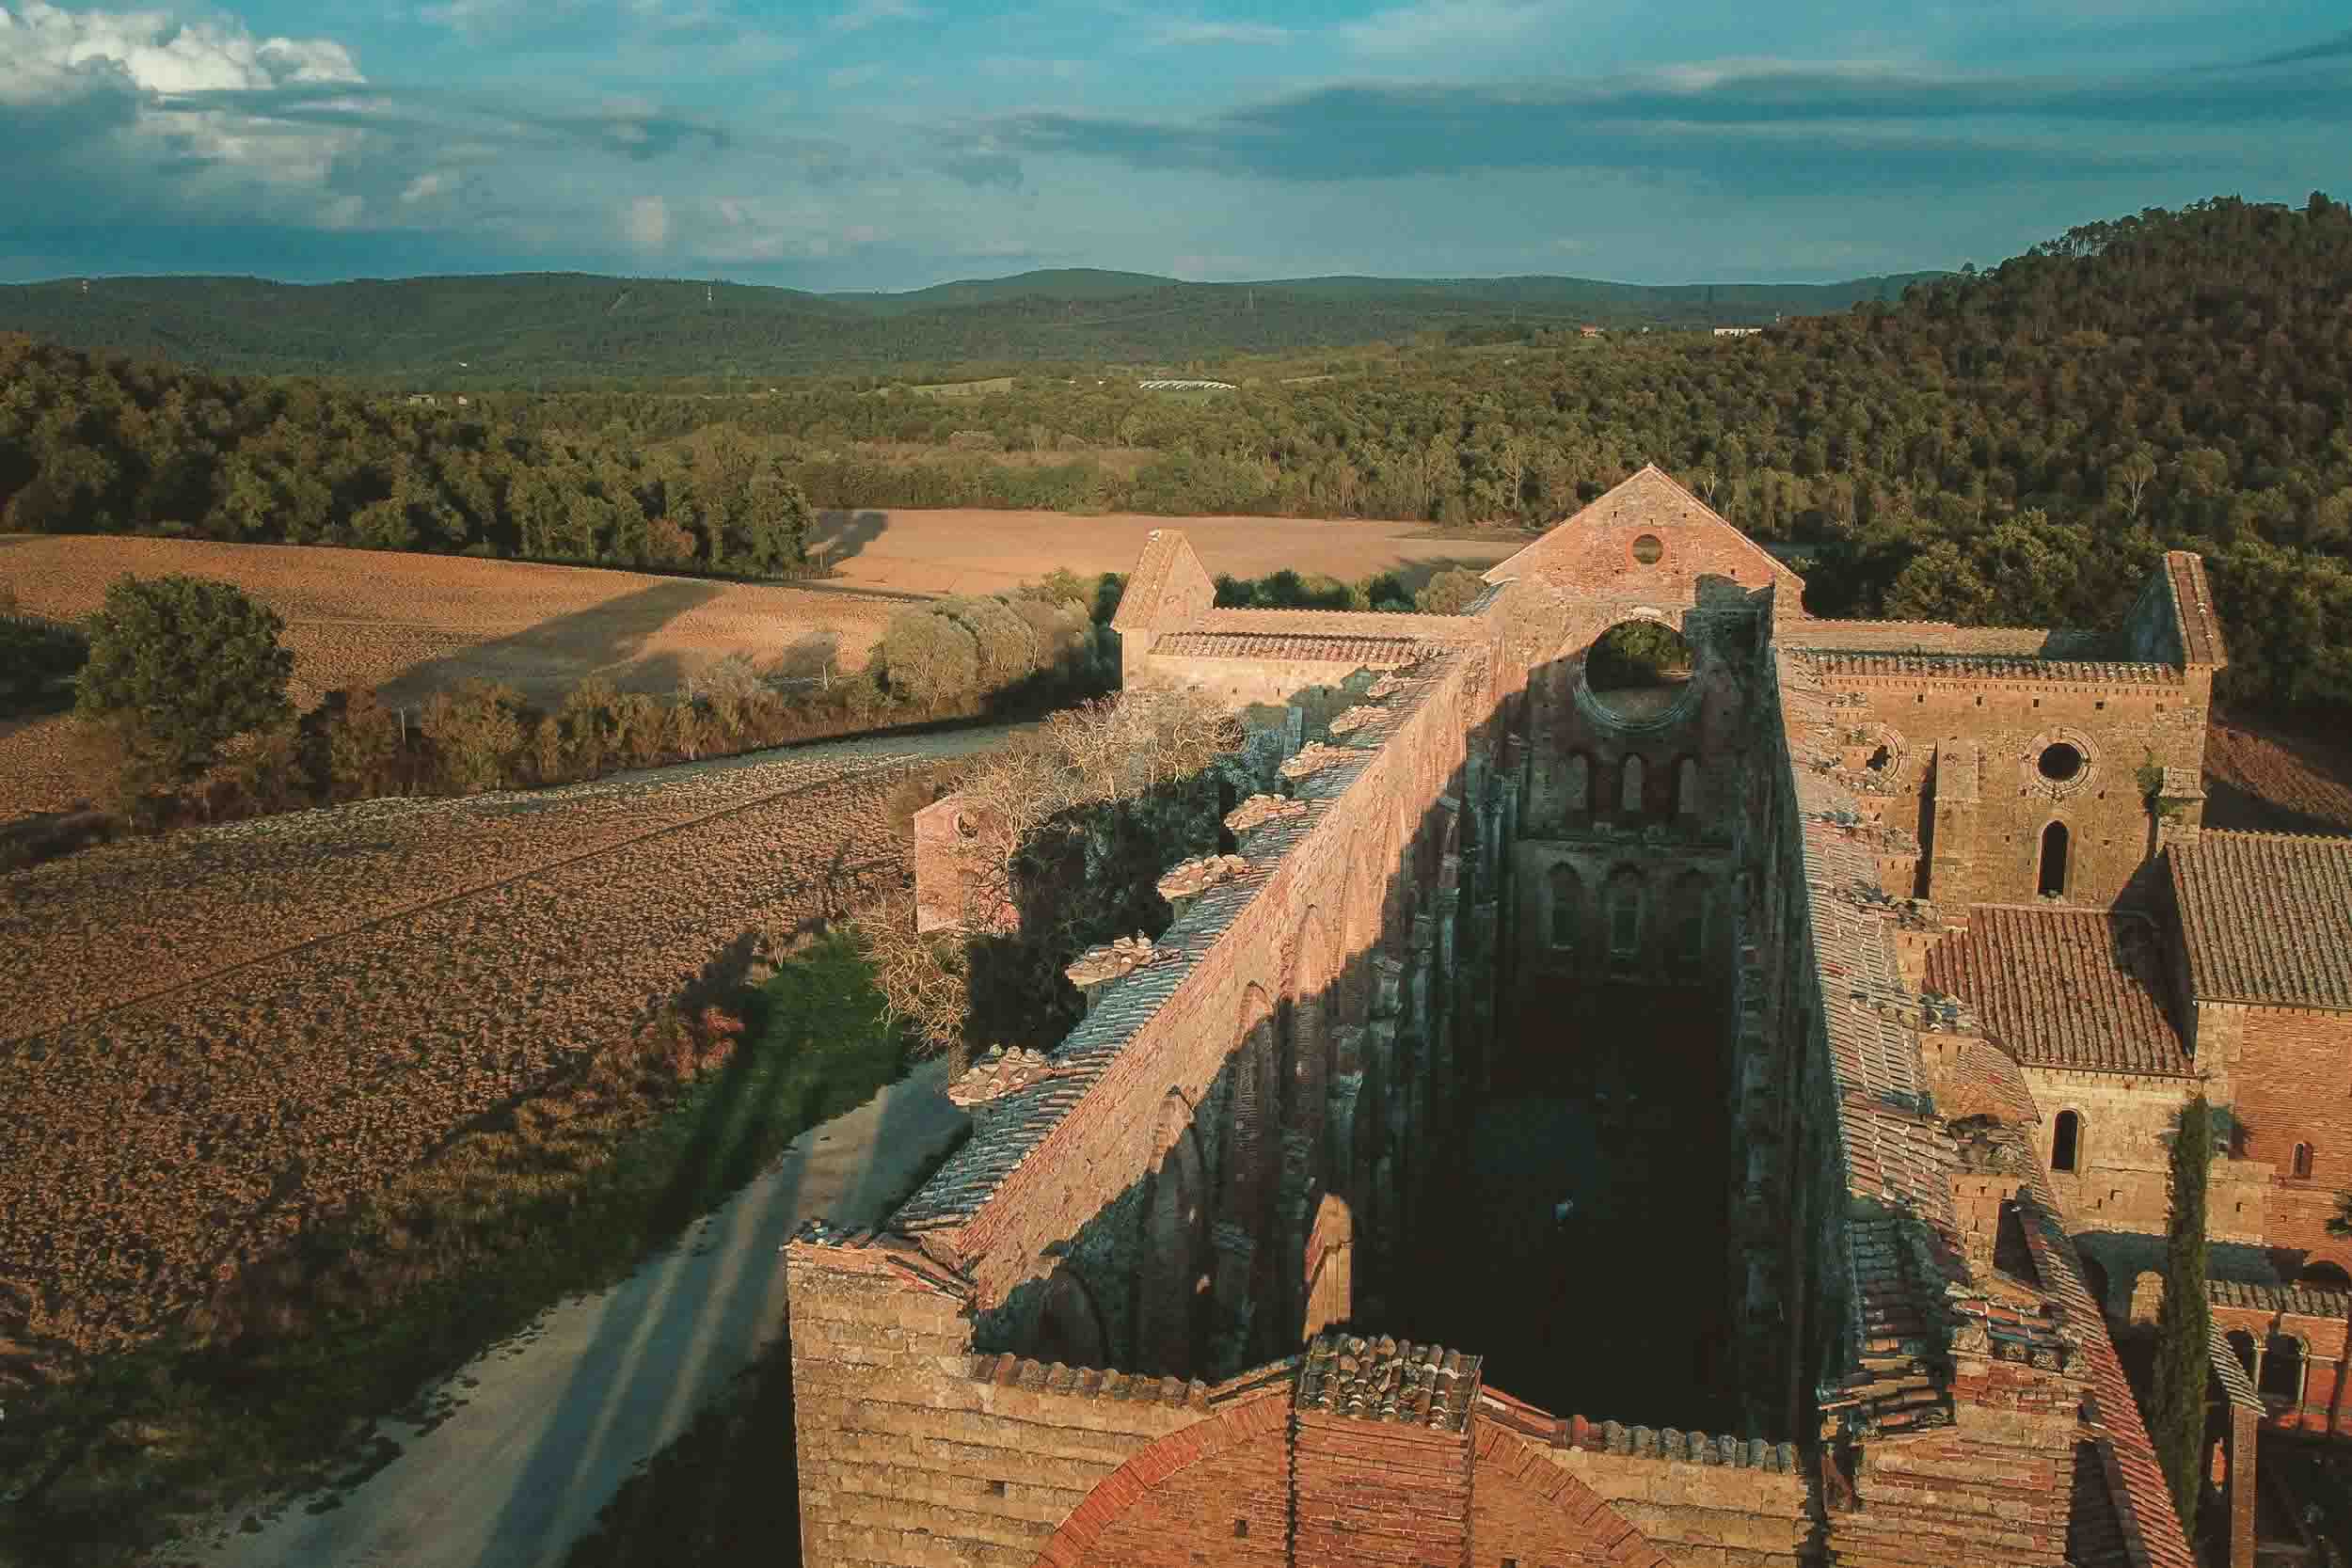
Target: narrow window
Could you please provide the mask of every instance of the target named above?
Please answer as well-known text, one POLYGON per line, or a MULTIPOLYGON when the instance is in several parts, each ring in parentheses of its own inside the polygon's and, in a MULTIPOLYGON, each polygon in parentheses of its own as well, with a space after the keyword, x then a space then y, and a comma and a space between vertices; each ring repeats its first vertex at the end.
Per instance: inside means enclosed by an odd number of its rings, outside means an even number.
POLYGON ((1640 755, 1628 755, 1623 764, 1620 810, 1627 816, 1638 816, 1643 810, 1644 787, 1644 767, 1640 755))
POLYGON ((1698 764, 1694 758, 1685 757, 1677 763, 1677 810, 1679 815, 1686 817, 1697 816, 1699 808, 1699 784, 1698 764))
POLYGON ((2299 1143, 2294 1147, 2292 1158, 2292 1174, 2295 1180, 2310 1180, 2312 1169, 2312 1158, 2311 1147, 2307 1144, 2299 1143))
POLYGON ((2056 1117, 2051 1169, 2060 1172, 2072 1172, 2077 1169, 2080 1136, 2080 1117, 2074 1110, 2061 1111, 2056 1117))
POLYGON ((2069 834, 2064 823, 2054 821, 2045 827, 2042 834, 2038 891, 2042 896, 2061 897, 2066 890, 2069 834))
POLYGON ((1565 809, 1572 813, 1589 813, 1592 808, 1591 767, 1588 758, 1582 752, 1571 753, 1567 760, 1565 777, 1565 809))
POLYGON ((1637 883, 1627 881, 1613 889, 1611 914, 1611 943, 1613 954, 1630 955, 1638 949, 1640 916, 1640 895, 1637 883))
POLYGON ((1238 1539, 1247 1539, 1248 1535, 1248 1522, 1247 1518, 1236 1518, 1233 1525, 1233 1538, 1238 1539))
POLYGON ((1550 945, 1555 949, 1566 951, 1574 948, 1581 913, 1578 880, 1573 871, 1566 865, 1554 865, 1549 876, 1550 945))
POLYGON ((2265 1397, 2298 1401, 2302 1391, 2302 1346, 2298 1340, 2289 1336, 2273 1334, 2267 1339, 2262 1355, 2260 1391, 2265 1397))

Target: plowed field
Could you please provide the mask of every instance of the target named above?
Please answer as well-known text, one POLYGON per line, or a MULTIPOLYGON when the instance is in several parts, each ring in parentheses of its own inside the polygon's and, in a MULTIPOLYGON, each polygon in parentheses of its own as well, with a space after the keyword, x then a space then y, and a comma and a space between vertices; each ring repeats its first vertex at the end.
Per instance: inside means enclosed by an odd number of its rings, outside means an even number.
POLYGON ((2209 729, 2206 757, 2206 825, 2218 828, 2335 834, 2352 833, 2352 745, 2341 736, 2246 715, 2217 712, 2209 729))
MULTIPOLYGON (((107 585, 124 574, 185 573, 234 581, 287 621, 296 705, 307 708, 330 689, 373 684, 389 703, 415 703, 433 690, 475 674, 506 681, 534 699, 552 699, 591 673, 606 675, 626 689, 668 692, 684 677, 727 655, 741 653, 767 668, 803 639, 830 636, 846 669, 861 664, 893 605, 869 594, 669 578, 599 569, 335 548, 85 536, 0 536, 0 578, 28 612, 74 619, 99 607, 107 585)), ((95 789, 72 759, 68 722, 53 718, 0 728, 0 821, 30 812, 64 809, 95 789)))
POLYGON ((307 1222, 415 1164, 453 1128, 542 1084, 567 1060, 625 1041, 637 1023, 749 927, 803 919, 902 877, 903 858, 882 804, 902 767, 981 748, 996 731, 831 743, 532 793, 448 800, 380 800, 104 847, 0 879, 0 1340, 98 1350, 137 1339, 307 1222))

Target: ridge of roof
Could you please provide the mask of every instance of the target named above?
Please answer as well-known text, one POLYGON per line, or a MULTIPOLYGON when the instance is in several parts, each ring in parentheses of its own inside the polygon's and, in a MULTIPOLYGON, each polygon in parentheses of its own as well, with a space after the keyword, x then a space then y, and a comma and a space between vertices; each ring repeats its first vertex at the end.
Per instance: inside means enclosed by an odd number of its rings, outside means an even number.
POLYGON ((1657 465, 1648 461, 1631 475, 1553 525, 1530 543, 1483 574, 1483 580, 1493 585, 1524 573, 1522 562, 1545 550, 1556 535, 1635 490, 1636 486, 1666 485, 1672 497, 1702 513, 1700 522, 1724 529, 1767 567, 1767 581, 1802 591, 1804 579, 1657 465))

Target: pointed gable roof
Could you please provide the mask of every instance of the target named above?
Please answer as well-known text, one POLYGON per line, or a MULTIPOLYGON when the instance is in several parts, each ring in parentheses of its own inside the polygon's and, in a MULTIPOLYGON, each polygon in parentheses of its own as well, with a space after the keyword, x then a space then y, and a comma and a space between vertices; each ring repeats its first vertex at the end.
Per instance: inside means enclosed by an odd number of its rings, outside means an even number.
POLYGON ((1648 593, 1651 579, 1692 580, 1702 575, 1728 576, 1753 590, 1770 583, 1781 590, 1776 609, 1783 615, 1802 613, 1803 579, 1654 464, 1649 464, 1484 575, 1489 584, 1530 576, 1549 578, 1573 589, 1608 595, 1613 578, 1621 578, 1626 594, 1648 593), (1629 551, 1636 537, 1654 533, 1666 548, 1653 565, 1640 564, 1629 551))
POLYGON ((1159 528, 1149 535, 1144 548, 1127 582, 1110 624, 1120 634, 1145 632, 1192 621, 1214 606, 1215 586, 1182 531, 1159 528))

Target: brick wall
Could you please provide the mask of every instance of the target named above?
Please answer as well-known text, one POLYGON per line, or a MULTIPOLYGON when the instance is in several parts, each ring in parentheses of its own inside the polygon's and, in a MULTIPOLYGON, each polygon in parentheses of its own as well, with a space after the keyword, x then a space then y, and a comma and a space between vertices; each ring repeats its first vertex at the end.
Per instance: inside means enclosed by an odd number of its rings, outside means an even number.
POLYGON ((1463 1433, 1359 1418, 1310 1409, 1295 1414, 1295 1563, 1311 1568, 1468 1568, 1471 1467, 1467 1438, 1463 1433))
POLYGON ((2336 1191, 2352 1186, 2352 1013, 2201 1002, 2198 1007, 2193 1048, 2201 1064, 2210 1061, 2227 1072, 2244 1135, 2240 1154, 2270 1168, 2272 1182, 2265 1237, 2274 1246, 2303 1249, 2315 1258, 2352 1267, 2352 1242, 2326 1234, 2336 1191), (2310 1178, 2295 1177, 2294 1149, 2298 1143, 2311 1149, 2310 1178))
POLYGON ((1239 1407, 1187 1428, 1144 1449, 1088 1498, 1041 1553, 1040 1562, 1056 1568, 1189 1568, 1207 1560, 1232 1568, 1276 1568, 1288 1562, 1292 1478, 1288 1384, 1263 1391, 1239 1407))
MULTIPOLYGON (((2052 1157, 2058 1116, 2071 1110, 2079 1118, 2076 1170, 2049 1170, 2052 1185, 2065 1202, 2078 1229, 2163 1232, 2169 1219, 2169 1132, 2183 1103, 2201 1089, 2220 1100, 2227 1089, 2194 1080, 2027 1067, 2021 1069, 2042 1118, 2035 1132, 2040 1156, 2046 1165, 2052 1157)), ((2261 1243, 2269 1232, 2274 1206, 2267 1202, 2268 1171, 2243 1161, 2217 1160, 2209 1178, 2209 1235, 2215 1242, 2261 1243)))
POLYGON ((2264 1408, 2262 1426, 2270 1429, 2323 1433, 2328 1431, 2331 1411, 2337 1434, 2352 1434, 2352 1386, 2337 1386, 2345 1374, 2346 1323, 2344 1316, 2233 1305, 2217 1300, 2211 1304, 2212 1322, 2217 1334, 2246 1337, 2232 1345, 2243 1363, 2250 1351, 2257 1357, 2249 1376, 2256 1376, 2264 1408), (2281 1378, 2264 1378, 2274 1337, 2291 1338, 2299 1347, 2300 1367, 2292 1394, 2281 1389, 2281 1378))

